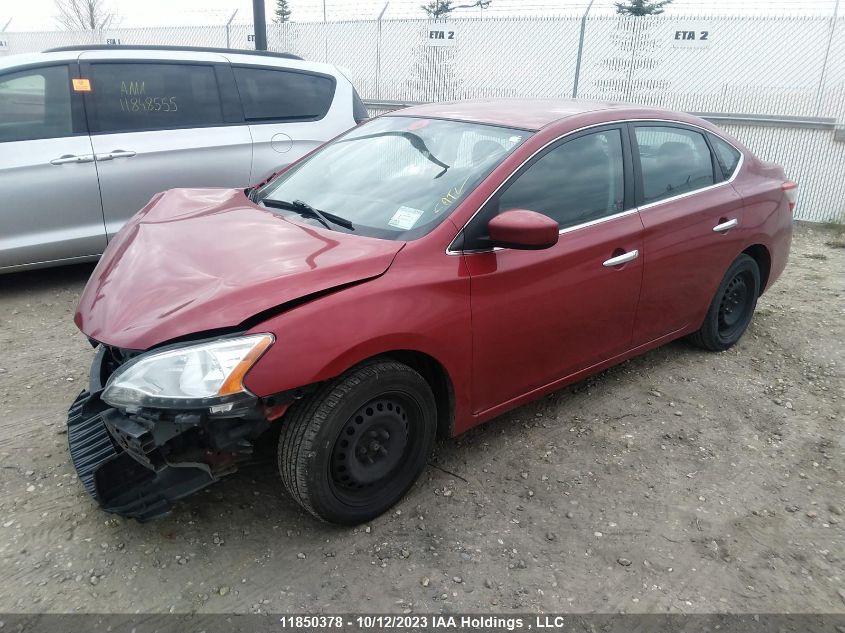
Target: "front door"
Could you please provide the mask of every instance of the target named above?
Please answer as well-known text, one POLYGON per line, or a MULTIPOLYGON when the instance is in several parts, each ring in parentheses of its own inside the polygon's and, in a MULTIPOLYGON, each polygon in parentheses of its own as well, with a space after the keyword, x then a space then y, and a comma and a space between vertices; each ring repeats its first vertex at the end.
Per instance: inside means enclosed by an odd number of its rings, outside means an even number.
POLYGON ((463 247, 471 281, 474 411, 478 414, 629 350, 642 273, 642 226, 630 190, 626 192, 626 171, 628 142, 622 127, 609 127, 569 137, 535 157, 498 192, 466 228, 463 247), (490 249, 485 226, 492 216, 510 209, 527 209, 545 214, 557 221, 562 230, 558 244, 547 250, 490 249))
POLYGON ((0 207, 0 268, 19 265, 64 260, 101 254, 106 244, 96 170, 91 143, 85 127, 81 98, 72 89, 72 67, 63 64, 39 66, 0 75, 0 189, 2 196, 0 207))
POLYGON ((82 75, 90 79, 92 89, 85 99, 100 182, 103 208, 109 238, 156 193, 173 188, 219 187, 232 188, 249 186, 252 155, 251 138, 247 126, 243 125, 239 102, 231 107, 232 82, 229 64, 122 59, 118 60, 98 60, 82 63, 82 75), (226 97, 221 97, 221 83, 226 89, 226 97))

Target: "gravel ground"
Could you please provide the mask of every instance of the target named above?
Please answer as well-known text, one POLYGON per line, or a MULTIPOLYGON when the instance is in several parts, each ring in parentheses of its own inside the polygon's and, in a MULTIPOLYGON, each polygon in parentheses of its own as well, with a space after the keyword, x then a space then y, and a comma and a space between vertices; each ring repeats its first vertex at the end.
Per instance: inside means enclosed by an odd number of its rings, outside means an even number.
POLYGON ((272 463, 255 465, 181 503, 170 517, 144 525, 100 512, 77 481, 66 450, 65 409, 86 382, 92 351, 71 318, 90 266, 0 276, 0 577, 0 612, 453 612, 845 612, 845 486, 843 479, 845 400, 845 234, 803 226, 796 233, 790 264, 781 280, 762 298, 750 330, 737 347, 723 354, 704 353, 678 341, 515 411, 453 440, 439 442, 435 459, 406 498, 391 513, 355 530, 318 524, 286 497, 272 463))

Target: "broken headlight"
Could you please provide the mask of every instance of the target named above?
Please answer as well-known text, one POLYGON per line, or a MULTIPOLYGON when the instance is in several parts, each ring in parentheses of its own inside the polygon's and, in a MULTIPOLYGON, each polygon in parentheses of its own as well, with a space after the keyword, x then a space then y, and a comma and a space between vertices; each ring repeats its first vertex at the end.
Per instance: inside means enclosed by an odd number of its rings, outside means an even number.
POLYGON ((242 383, 244 376, 275 339, 272 334, 256 334, 185 346, 141 355, 117 369, 109 379, 101 397, 103 401, 115 407, 133 409, 141 407, 162 408, 195 408, 233 401, 248 393, 242 383))

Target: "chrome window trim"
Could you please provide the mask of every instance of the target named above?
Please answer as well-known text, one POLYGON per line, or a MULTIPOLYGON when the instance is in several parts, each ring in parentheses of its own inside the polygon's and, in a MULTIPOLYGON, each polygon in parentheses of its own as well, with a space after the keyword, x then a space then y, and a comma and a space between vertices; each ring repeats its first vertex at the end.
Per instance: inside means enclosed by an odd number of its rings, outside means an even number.
MULTIPOLYGON (((493 252, 506 249, 503 247, 494 247, 490 249, 466 250, 456 250, 452 248, 455 241, 478 214, 501 189, 510 183, 516 173, 536 156, 550 146, 574 134, 597 127, 609 126, 630 123, 664 123, 695 128, 705 134, 714 132, 697 124, 667 119, 643 118, 645 119, 623 119, 591 124, 571 131, 548 142, 536 150, 514 169, 510 175, 488 196, 457 233, 445 250, 445 254, 449 256, 493 252)), ((695 194, 732 183, 738 175, 745 161, 745 153, 728 140, 723 137, 718 137, 740 153, 740 158, 735 169, 730 178, 706 187, 631 208, 615 214, 584 223, 561 229, 558 234, 563 234, 612 220, 695 194)))

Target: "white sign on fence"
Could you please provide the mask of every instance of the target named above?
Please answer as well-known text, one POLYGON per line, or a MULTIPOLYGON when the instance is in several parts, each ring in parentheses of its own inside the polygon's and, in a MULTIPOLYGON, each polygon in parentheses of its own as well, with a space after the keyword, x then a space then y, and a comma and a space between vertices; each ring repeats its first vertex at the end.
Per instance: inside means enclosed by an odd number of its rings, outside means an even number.
POLYGON ((454 46, 457 42, 457 32, 454 24, 436 24, 432 23, 427 26, 427 41, 429 46, 454 46))
POLYGON ((705 22, 690 22, 688 23, 680 23, 672 26, 670 30, 671 43, 674 48, 708 48, 713 38, 712 25, 705 22))

